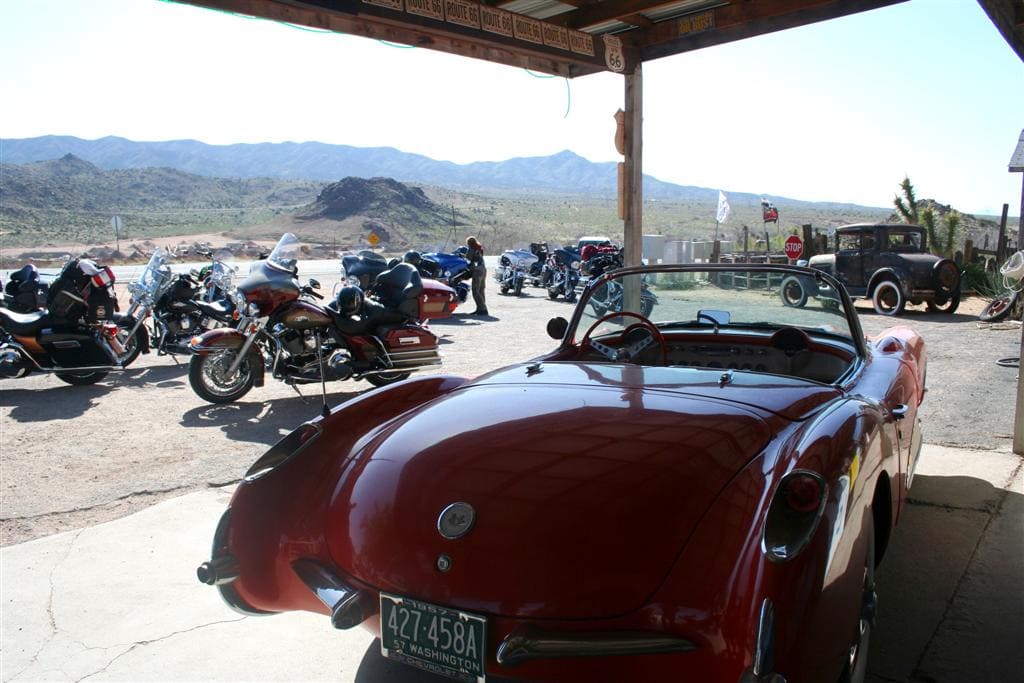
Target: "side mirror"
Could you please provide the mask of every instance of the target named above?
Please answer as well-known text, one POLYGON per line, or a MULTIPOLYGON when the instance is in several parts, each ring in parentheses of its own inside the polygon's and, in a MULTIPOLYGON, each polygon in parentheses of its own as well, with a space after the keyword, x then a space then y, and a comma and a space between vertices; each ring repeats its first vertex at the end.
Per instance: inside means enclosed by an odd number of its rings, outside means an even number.
POLYGON ((319 289, 321 288, 321 284, 318 280, 311 278, 309 281, 309 286, 313 288, 314 289, 319 289))
POLYGON ((567 332, 569 323, 565 318, 560 317, 556 317, 549 320, 546 327, 546 331, 550 337, 556 340, 562 340, 567 332))

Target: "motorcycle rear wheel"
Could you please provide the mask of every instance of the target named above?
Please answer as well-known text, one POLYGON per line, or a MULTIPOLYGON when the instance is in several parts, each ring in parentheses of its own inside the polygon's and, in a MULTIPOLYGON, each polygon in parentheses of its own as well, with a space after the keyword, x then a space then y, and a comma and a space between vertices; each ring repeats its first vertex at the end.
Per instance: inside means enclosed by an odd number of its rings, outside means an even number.
POLYGON ((59 372, 55 373, 59 379, 73 386, 85 386, 94 384, 105 378, 109 373, 106 371, 96 371, 92 372, 59 372))
POLYGON ((255 374, 251 365, 253 361, 251 356, 244 359, 233 377, 227 377, 226 372, 237 356, 237 349, 227 349, 207 355, 195 355, 191 357, 189 365, 189 383, 197 395, 204 400, 213 403, 229 403, 239 399, 252 389, 255 379, 255 374))
POLYGON ((367 375, 365 378, 368 382, 376 387, 379 387, 394 383, 408 378, 412 374, 408 372, 392 372, 390 373, 383 373, 367 375))

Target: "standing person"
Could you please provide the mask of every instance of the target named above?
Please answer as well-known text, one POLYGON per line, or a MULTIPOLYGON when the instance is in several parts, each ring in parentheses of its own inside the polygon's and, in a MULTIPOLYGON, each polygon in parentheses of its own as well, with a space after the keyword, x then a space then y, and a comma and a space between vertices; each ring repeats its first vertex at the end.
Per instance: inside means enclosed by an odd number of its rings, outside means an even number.
POLYGON ((485 298, 486 268, 483 253, 483 247, 474 236, 469 236, 466 242, 468 249, 467 257, 472 273, 471 287, 476 309, 472 315, 488 316, 485 298))

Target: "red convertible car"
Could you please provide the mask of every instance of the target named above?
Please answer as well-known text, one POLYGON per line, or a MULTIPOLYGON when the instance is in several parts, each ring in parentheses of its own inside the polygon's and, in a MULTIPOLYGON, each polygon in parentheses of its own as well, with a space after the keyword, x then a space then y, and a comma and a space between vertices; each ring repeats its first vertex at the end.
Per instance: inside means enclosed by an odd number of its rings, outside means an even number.
POLYGON ((200 581, 217 586, 230 606, 248 615, 298 610, 323 613, 338 630, 362 626, 378 634, 383 655, 457 680, 774 682, 807 683, 863 680, 875 611, 874 573, 905 503, 921 442, 918 409, 925 390, 925 348, 916 332, 897 326, 866 340, 846 291, 825 272, 786 266, 703 265, 621 268, 590 282, 570 320, 552 319, 547 332, 560 341, 554 352, 477 377, 425 376, 368 392, 299 427, 275 445, 250 468, 216 529, 211 558, 198 569, 200 581), (782 280, 791 274, 817 279, 840 292, 839 305, 787 308, 777 293, 782 280))

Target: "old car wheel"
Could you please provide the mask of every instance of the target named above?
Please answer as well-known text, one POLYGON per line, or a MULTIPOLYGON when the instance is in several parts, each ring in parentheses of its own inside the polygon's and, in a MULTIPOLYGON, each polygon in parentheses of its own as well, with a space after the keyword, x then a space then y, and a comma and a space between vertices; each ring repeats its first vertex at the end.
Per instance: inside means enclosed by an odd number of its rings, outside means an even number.
POLYGON ((393 372, 389 373, 370 374, 365 377, 368 382, 374 386, 379 387, 394 383, 405 379, 409 377, 411 373, 407 372, 393 372))
POLYGON ((61 372, 55 373, 59 379, 71 385, 78 386, 85 386, 94 384, 105 378, 109 373, 105 371, 98 371, 96 372, 61 372))
POLYGON ((905 310, 906 302, 902 290, 896 282, 892 280, 883 280, 876 286, 872 296, 872 303, 877 314, 888 316, 898 316, 905 310))
POLYGON ((866 536, 867 549, 865 553, 860 612, 848 653, 848 657, 838 683, 863 683, 866 679, 870 639, 877 610, 877 595, 875 591, 875 558, 874 519, 869 518, 866 536))
POLYGON ((926 302, 926 310, 930 312, 939 312, 949 314, 954 313, 958 307, 960 302, 960 297, 959 292, 951 296, 941 304, 933 300, 926 302))
POLYGON ((780 288, 780 295, 785 306, 801 308, 805 306, 808 299, 808 295, 803 286, 799 278, 793 276, 789 276, 782 281, 780 288))
POLYGON ((240 398, 250 391, 254 384, 255 374, 251 365, 253 361, 251 356, 245 358, 234 375, 230 377, 227 373, 237 356, 237 350, 231 349, 208 354, 192 356, 189 367, 189 382, 196 394, 202 399, 212 403, 230 403, 240 398))
POLYGON ((995 298, 985 306, 979 315, 979 319, 983 322, 997 322, 1006 318, 1015 306, 1019 296, 1019 292, 1007 292, 995 298))

